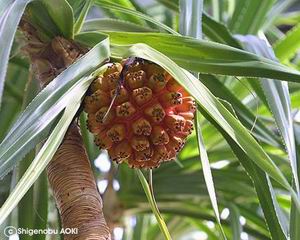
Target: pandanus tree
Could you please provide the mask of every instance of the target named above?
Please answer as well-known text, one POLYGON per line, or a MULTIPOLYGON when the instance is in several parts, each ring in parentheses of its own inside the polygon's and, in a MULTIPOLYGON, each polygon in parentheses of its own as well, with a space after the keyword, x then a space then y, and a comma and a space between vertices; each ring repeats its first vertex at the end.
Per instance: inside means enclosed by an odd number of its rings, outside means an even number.
POLYGON ((148 6, 137 1, 123 0, 112 1, 100 0, 1 0, 0 5, 0 140, 1 207, 0 211, 1 239, 7 239, 18 234, 20 239, 246 239, 298 240, 300 236, 299 224, 300 220, 299 154, 300 144, 299 107, 300 80, 298 48, 300 47, 299 12, 287 12, 297 1, 256 0, 232 1, 171 0, 167 1, 154 1, 148 6), (76 232, 61 231, 57 234, 29 234, 18 229, 76 229, 76 232))

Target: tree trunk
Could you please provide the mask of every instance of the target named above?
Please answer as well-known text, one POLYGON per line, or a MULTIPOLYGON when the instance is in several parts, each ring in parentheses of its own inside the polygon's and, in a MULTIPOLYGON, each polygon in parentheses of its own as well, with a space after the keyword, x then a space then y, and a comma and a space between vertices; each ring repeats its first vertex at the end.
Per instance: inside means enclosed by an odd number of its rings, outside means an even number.
MULTIPOLYGON (((71 228, 78 229, 78 233, 74 234, 64 234, 64 240, 107 240, 111 239, 110 232, 104 218, 102 206, 102 200, 97 188, 93 174, 82 139, 79 128, 74 121, 70 126, 66 135, 61 145, 47 168, 49 182, 52 189, 61 218, 62 228, 71 228)), ((20 28, 23 32, 26 38, 27 45, 23 49, 30 58, 33 70, 37 79, 39 80, 42 86, 44 86, 88 50, 83 48, 72 41, 57 37, 52 40, 51 43, 45 43, 40 40, 39 35, 35 28, 29 23, 23 19, 20 24, 20 28)))
POLYGON ((78 234, 72 235, 65 235, 65 240, 82 240, 105 240, 109 239, 109 231, 106 225, 102 210, 102 202, 96 186, 92 171, 85 149, 83 145, 82 138, 79 132, 79 128, 73 123, 69 128, 62 145, 60 147, 47 168, 48 176, 51 187, 52 186, 54 194, 61 217, 63 228, 78 228, 78 234))

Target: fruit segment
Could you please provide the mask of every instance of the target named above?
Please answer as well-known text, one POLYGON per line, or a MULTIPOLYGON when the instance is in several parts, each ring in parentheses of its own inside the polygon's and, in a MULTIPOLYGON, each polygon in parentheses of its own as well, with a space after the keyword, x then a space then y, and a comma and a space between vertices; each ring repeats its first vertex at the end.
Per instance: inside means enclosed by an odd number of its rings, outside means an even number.
POLYGON ((97 76, 90 86, 89 95, 84 98, 84 109, 88 114, 87 127, 95 135, 95 143, 99 148, 107 150, 109 155, 112 160, 118 163, 125 162, 132 168, 153 168, 158 167, 161 163, 173 160, 184 145, 187 137, 193 130, 193 120, 196 107, 193 99, 175 79, 162 68, 155 64, 145 60, 136 58, 134 59, 126 59, 119 63, 115 63, 110 66, 103 75, 97 76))

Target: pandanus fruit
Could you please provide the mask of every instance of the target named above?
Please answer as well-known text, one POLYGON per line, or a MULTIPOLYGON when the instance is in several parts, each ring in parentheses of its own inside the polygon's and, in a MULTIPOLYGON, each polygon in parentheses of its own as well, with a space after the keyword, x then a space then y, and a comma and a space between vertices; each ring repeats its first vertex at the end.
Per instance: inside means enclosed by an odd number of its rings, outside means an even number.
POLYGON ((84 108, 88 115, 87 125, 89 130, 95 135, 95 143, 102 149, 106 149, 111 159, 117 163, 126 162, 130 167, 137 168, 154 168, 159 166, 162 162, 166 162, 174 159, 183 146, 187 137, 191 132, 193 128, 193 121, 195 109, 195 103, 193 99, 175 79, 161 67, 151 62, 137 58, 124 59, 121 63, 112 63, 103 74, 98 76, 92 83, 89 90, 89 94, 84 98, 84 108))

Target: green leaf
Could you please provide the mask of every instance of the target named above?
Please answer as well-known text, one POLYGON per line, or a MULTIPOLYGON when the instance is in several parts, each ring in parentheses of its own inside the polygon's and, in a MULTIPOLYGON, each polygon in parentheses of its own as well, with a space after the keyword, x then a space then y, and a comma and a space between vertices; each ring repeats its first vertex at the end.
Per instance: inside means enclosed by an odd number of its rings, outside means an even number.
POLYGON ((299 212, 298 212, 294 202, 292 199, 292 203, 290 213, 290 238, 293 239, 299 239, 300 235, 299 225, 300 223, 300 216, 299 212))
MULTIPOLYGON (((46 221, 48 218, 48 180, 47 175, 45 170, 44 170, 34 184, 34 207, 35 211, 34 228, 39 229, 46 229, 48 225, 48 222, 46 221)), ((34 235, 32 240, 44 240, 46 239, 46 235, 34 235)))
MULTIPOLYGON (((110 11, 118 18, 123 20, 128 21, 133 23, 142 25, 143 23, 140 18, 134 15, 123 13, 119 11, 111 11, 115 9, 111 9, 110 11)), ((130 0, 116 0, 112 3, 116 5, 125 9, 136 11, 135 7, 134 6, 131 2, 130 0)))
POLYGON ((66 109, 62 117, 55 128, 42 148, 27 170, 19 181, 14 189, 0 209, 0 225, 17 205, 22 198, 38 178, 43 171, 51 160, 63 139, 64 136, 76 113, 80 106, 81 98, 84 94, 88 87, 91 82, 91 78, 85 78, 84 77, 85 81, 81 81, 79 87, 75 89, 73 89, 73 93, 72 97, 68 99, 66 105, 66 109))
MULTIPOLYGON (((35 228, 34 223, 34 217, 35 213, 32 211, 33 207, 33 187, 31 187, 27 192, 19 203, 18 206, 18 227, 25 229, 27 228, 29 229, 33 229, 35 228)), ((35 154, 35 150, 31 150, 25 157, 18 168, 19 173, 18 174, 20 179, 26 170, 27 169, 34 158, 35 154)), ((32 240, 32 236, 28 235, 24 235, 21 240, 32 240)))
POLYGON ((140 170, 136 170, 136 172, 138 176, 143 188, 147 198, 150 204, 152 211, 154 214, 156 218, 158 224, 166 240, 171 240, 171 237, 167 227, 162 217, 156 204, 156 202, 154 198, 153 193, 150 189, 148 183, 143 174, 140 170))
POLYGON ((277 42, 276 43, 274 47, 276 56, 277 56, 279 60, 283 62, 290 59, 291 58, 297 53, 297 51, 300 47, 300 22, 299 24, 295 26, 289 31, 287 33, 284 37, 277 42))
POLYGON ((87 2, 91 1, 89 0, 67 0, 70 6, 72 7, 74 16, 75 22, 79 19, 80 19, 80 15, 81 16, 83 11, 85 11, 85 9, 87 2))
POLYGON ((203 4, 202 0, 181 0, 179 1, 180 5, 180 32, 182 35, 189 36, 193 37, 197 39, 201 39, 202 37, 202 14, 203 4))
POLYGON ((9 6, 10 5, 15 1, 13 0, 4 0, 0 2, 0 16, 2 16, 2 15, 6 10, 9 6))
POLYGON ((232 32, 242 34, 248 34, 246 33, 256 34, 261 27, 264 21, 265 21, 266 15, 275 1, 276 0, 246 0, 242 1, 237 1, 233 16, 229 23, 229 27, 232 32))
MULTIPOLYGON (((160 204, 160 210, 161 208, 162 212, 174 215, 182 216, 184 219, 188 218, 192 218, 200 222, 210 221, 214 222, 216 221, 214 216, 206 211, 205 210, 205 206, 203 206, 203 209, 199 209, 199 205, 195 205, 182 203, 180 205, 167 202, 164 206, 161 206, 163 204, 160 204)), ((256 225, 254 228, 251 221, 251 224, 244 226, 244 232, 246 232, 251 236, 256 237, 253 239, 266 240, 270 240, 270 238, 267 230, 259 230, 259 226, 256 225)), ((225 220, 221 223, 224 225, 228 225, 231 223, 230 222, 225 220)), ((264 221, 259 218, 259 223, 264 226, 264 221)), ((253 210, 248 210, 247 208, 248 211, 252 211, 253 217, 257 217, 254 213, 253 215, 253 210)), ((149 210, 147 211, 148 210, 141 211, 141 210, 138 212, 149 212, 149 210)), ((214 230, 213 228, 214 232, 216 232, 215 228, 214 230)), ((244 210, 243 213, 245 212, 244 210)))
POLYGON ((253 134, 255 138, 268 144, 278 147, 283 148, 281 140, 269 129, 267 127, 264 123, 253 114, 251 110, 236 97, 232 91, 228 88, 217 78, 213 76, 205 74, 201 74, 200 77, 201 82, 212 92, 215 96, 225 100, 231 104, 238 118, 244 126, 250 130, 252 129, 253 134))
POLYGON ((100 18, 98 19, 93 19, 85 21, 84 25, 83 26, 82 31, 119 31, 138 32, 152 32, 156 29, 152 29, 142 26, 129 22, 121 20, 109 18, 100 18))
POLYGON ((211 6, 212 10, 212 15, 215 20, 220 21, 222 20, 221 14, 222 16, 222 9, 221 11, 222 5, 222 1, 220 0, 212 0, 211 2, 212 8, 211 6))
MULTIPOLYGON (((203 10, 202 15, 202 30, 205 35, 212 40, 220 43, 227 44, 233 47, 240 48, 241 48, 240 44, 238 42, 231 34, 226 26, 220 22, 217 21, 212 18, 206 13, 203 10)), ((167 0, 162 0, 161 2, 168 7, 177 12, 179 12, 178 1, 171 2, 167 0)))
MULTIPOLYGON (((34 229, 34 221, 37 214, 32 209, 34 206, 34 190, 32 186, 25 195, 18 205, 18 226, 24 229, 28 228, 29 229, 34 229)), ((39 89, 38 82, 34 79, 29 78, 24 94, 22 108, 22 112, 24 109, 33 99, 36 95, 39 89)), ((35 156, 35 150, 33 149, 26 155, 22 162, 21 161, 17 168, 18 174, 18 179, 20 179, 27 169, 31 163, 35 156)), ((29 235, 23 235, 24 240, 31 240, 34 238, 29 235)))
MULTIPOLYGON (((300 221, 300 214, 297 210, 296 204, 294 200, 292 198, 292 202, 290 212, 290 235, 291 239, 299 239, 300 237, 300 231, 299 227, 300 221)), ((296 144, 297 164, 299 167, 300 163, 300 123, 295 121, 294 126, 295 140, 296 144)), ((298 166, 298 174, 300 174, 300 169, 298 166)))
POLYGON ((38 95, 24 111, 0 145, 0 178, 10 171, 15 164, 22 159, 22 157, 40 141, 48 131, 56 118, 66 106, 68 99, 72 98, 72 91, 80 86, 79 79, 95 70, 98 67, 109 57, 109 53, 108 38, 103 39, 98 34, 98 44, 85 55, 79 59, 73 64, 59 75, 44 89, 38 95))
POLYGON ((92 133, 88 130, 86 126, 87 120, 87 114, 83 112, 82 112, 80 116, 80 123, 82 138, 85 145, 85 147, 87 151, 89 159, 92 160, 96 159, 98 157, 99 153, 100 152, 98 148, 94 143, 94 137, 92 133))
POLYGON ((175 35, 179 35, 178 33, 171 28, 162 23, 147 15, 137 11, 131 9, 125 8, 116 4, 110 2, 106 0, 95 0, 95 4, 100 7, 102 8, 115 10, 116 11, 124 12, 124 13, 132 15, 137 16, 149 22, 153 23, 162 29, 175 35))
POLYGON ((240 45, 236 39, 232 36, 227 27, 223 24, 212 19, 208 14, 204 13, 203 12, 202 21, 203 33, 209 38, 214 41, 217 42, 230 45, 230 46, 238 48, 241 48, 240 45))
MULTIPOLYGON (((277 16, 275 23, 277 26, 282 25, 297 25, 299 23, 300 19, 300 12, 298 11, 294 11, 286 13, 285 13, 279 16, 277 16)), ((289 0, 290 4, 292 1, 292 3, 296 0, 289 0)))
POLYGON ((222 235, 222 239, 226 239, 226 237, 223 229, 221 223, 220 216, 218 208, 217 198, 216 196, 214 184, 209 161, 204 142, 202 135, 200 123, 200 112, 196 112, 196 131, 198 143, 198 149, 203 171, 203 173, 206 185, 210 199, 219 228, 222 235))
POLYGON ((0 110, 0 141, 2 141, 8 131, 21 110, 23 97, 23 92, 26 87, 26 83, 28 79, 28 70, 26 69, 20 68, 14 64, 9 64, 7 73, 6 78, 4 91, 3 96, 3 105, 0 110))
POLYGON ((57 26, 60 31, 60 32, 65 38, 72 39, 74 35, 74 31, 73 27, 74 23, 74 19, 73 12, 72 8, 66 0, 52 0, 50 1, 46 0, 42 0, 45 5, 51 18, 57 26))
POLYGON ((194 39, 189 37, 177 36, 159 33, 140 33, 118 32, 106 32, 109 36, 112 44, 121 45, 126 45, 138 43, 144 43, 152 47, 166 55, 182 67, 188 70, 196 72, 237 76, 266 77, 288 81, 292 81, 299 82, 300 73, 297 71, 284 66, 278 63, 241 50, 224 45, 208 41, 194 39))
POLYGON ((4 84, 7 69, 8 65, 10 51, 13 43, 14 36, 18 26, 18 24, 22 16, 26 6, 31 0, 23 0, 7 1, 7 0, 2 3, 2 0, 0 6, 5 8, 1 8, 0 27, 0 57, 1 61, 0 68, 0 107, 1 107, 4 84))
MULTIPOLYGON (((288 239, 287 236, 288 228, 287 224, 287 220, 279 206, 276 200, 275 193, 272 186, 268 176, 264 172, 251 162, 248 160, 250 160, 242 151, 242 150, 231 141, 230 145, 235 153, 239 158, 245 169, 250 176, 253 181, 260 203, 262 207, 263 212, 272 237, 279 240, 288 239)), ((229 140, 226 141, 230 142, 229 140)))
POLYGON ((287 0, 283 1, 276 1, 273 5, 270 11, 268 11, 267 16, 263 24, 263 30, 265 31, 270 29, 268 28, 272 28, 272 26, 277 19, 281 16, 283 12, 288 12, 290 7, 291 7, 296 0, 287 0))
POLYGON ((147 231, 150 224, 150 216, 148 216, 145 214, 141 215, 139 215, 135 218, 137 218, 137 222, 133 232, 132 235, 132 237, 128 239, 147 239, 147 231))
POLYGON ((157 0, 157 2, 159 2, 172 10, 177 11, 179 10, 178 4, 178 0, 157 0))
POLYGON ((79 12, 79 16, 76 19, 74 26, 74 34, 76 34, 80 32, 83 25, 86 17, 90 8, 92 5, 94 0, 86 0, 88 1, 83 1, 83 5, 79 12))
POLYGON ((234 141, 228 134, 225 129, 222 129, 215 119, 214 119, 202 110, 201 111, 205 116, 221 133, 224 137, 234 153, 238 158, 253 182, 254 186, 262 208, 263 212, 271 234, 274 239, 282 240, 287 239, 287 231, 288 233, 287 221, 278 205, 273 188, 269 179, 265 172, 264 173, 265 169, 261 169, 256 165, 252 162, 251 155, 246 154, 239 144, 234 141))
MULTIPOLYGON (((289 158, 294 178, 297 192, 300 192, 299 183, 298 170, 299 166, 297 164, 296 153, 295 140, 293 128, 293 123, 291 111, 291 104, 289 92, 287 83, 279 81, 269 79, 265 79, 261 81, 262 88, 267 99, 271 110, 274 116, 276 123, 283 138, 289 158)), ((271 47, 269 47, 265 41, 254 36, 239 36, 246 49, 261 56, 269 58, 275 61, 277 60, 271 47)))
MULTIPOLYGON (((204 34, 214 41, 222 43, 226 43, 234 47, 239 47, 239 43, 232 37, 225 25, 216 21, 210 17, 210 16, 203 12, 202 19, 202 26, 204 34)), ((175 35, 179 34, 175 31, 174 31, 167 26, 152 18, 151 17, 140 12, 126 9, 119 6, 112 5, 111 7, 120 11, 126 12, 127 14, 131 14, 145 20, 150 22, 163 29, 175 35)), ((172 4, 168 1, 163 0, 162 2, 165 4, 169 4, 169 3, 173 6, 172 9, 177 11, 178 13, 179 8, 177 3, 175 0, 172 4)), ((108 1, 98 0, 98 5, 101 7, 106 8, 108 9, 110 5, 106 2, 108 1)), ((127 29, 125 29, 111 29, 108 31, 123 31, 127 29)))
POLYGON ((40 37, 42 41, 47 42, 52 41, 50 40, 56 36, 61 35, 61 32, 57 25, 52 18, 49 13, 48 10, 43 1, 32 1, 27 7, 25 12, 24 17, 37 31, 38 38, 39 37, 40 37))
POLYGON ((263 90, 261 84, 260 80, 258 79, 249 79, 248 77, 247 81, 250 85, 252 89, 253 89, 255 93, 263 104, 269 109, 269 105, 263 90))
MULTIPOLYGON (((180 0, 180 33, 186 36, 190 36, 198 39, 202 39, 202 22, 203 0, 180 0)), ((200 158, 202 165, 204 177, 206 185, 210 199, 218 225, 222 238, 226 240, 226 237, 220 221, 220 218, 217 201, 214 185, 213 179, 209 163, 209 161, 204 142, 202 135, 202 132, 200 124, 200 117, 196 112, 196 132, 198 143, 198 147, 200 158)), ((199 74, 195 73, 194 75, 196 76, 199 74)))
POLYGON ((231 203, 229 206, 230 213, 229 217, 231 225, 232 233, 232 240, 240 240, 241 235, 242 231, 242 225, 240 223, 240 215, 238 207, 231 203))

